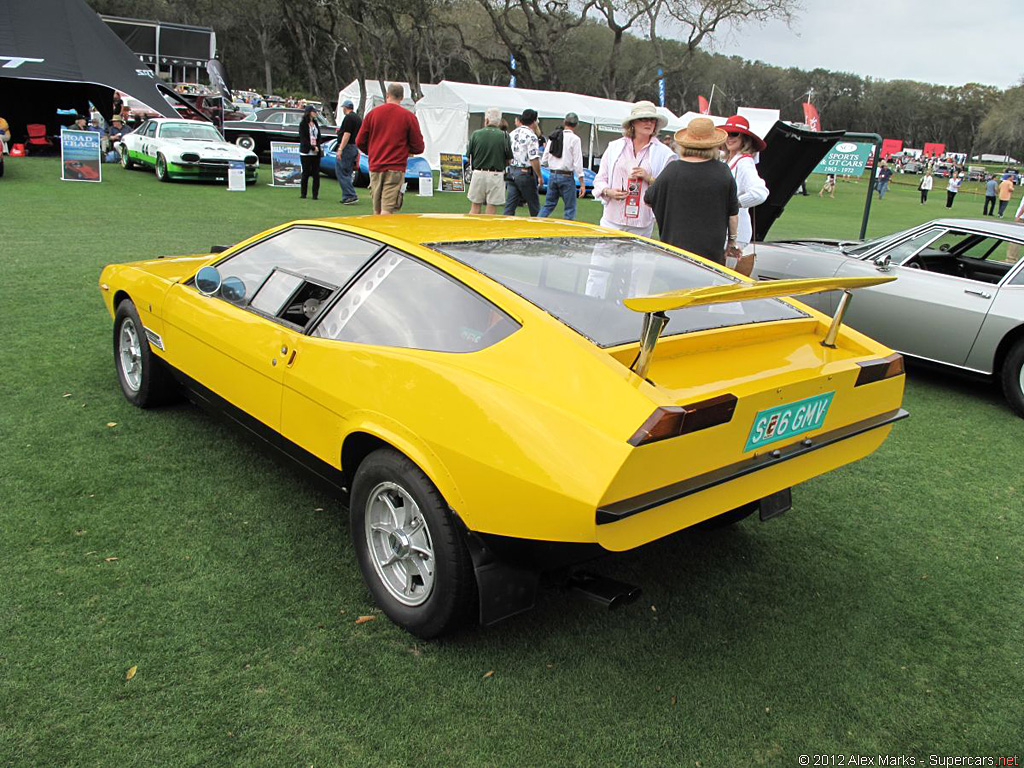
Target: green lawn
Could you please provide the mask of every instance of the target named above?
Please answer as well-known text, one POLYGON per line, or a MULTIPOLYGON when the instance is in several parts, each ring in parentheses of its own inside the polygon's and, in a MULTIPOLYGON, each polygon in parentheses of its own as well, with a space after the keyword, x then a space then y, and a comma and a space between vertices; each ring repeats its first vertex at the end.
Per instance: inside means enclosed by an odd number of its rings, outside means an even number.
MULTIPOLYGON (((120 395, 111 356, 111 325, 96 285, 102 264, 166 254, 207 251, 292 218, 368 212, 368 203, 343 208, 331 179, 316 202, 261 184, 241 194, 213 185, 159 184, 152 175, 105 166, 103 184, 61 183, 57 159, 9 159, 0 187, 0 306, 3 409, 0 413, 0 766, 334 766, 795 766, 803 754, 910 755, 927 765, 928 755, 1017 755, 1024 746, 1024 502, 1023 427, 991 385, 911 369, 905 404, 912 413, 873 456, 794 489, 794 510, 764 525, 753 519, 718 534, 681 534, 603 564, 601 571, 644 586, 642 602, 609 614, 562 592, 547 593, 529 614, 443 642, 419 643, 375 611, 353 559, 344 509, 194 406, 140 412, 120 395)), ((772 235, 857 236, 866 183, 840 183, 835 200, 819 199, 815 180, 809 197, 794 199, 772 235)), ((871 236, 946 214, 942 185, 922 207, 912 178, 872 205, 871 236)), ((407 196, 406 212, 466 210, 465 196, 451 193, 429 199, 407 196)), ((953 214, 979 215, 982 197, 961 192, 953 214)), ((596 222, 600 207, 584 200, 581 217, 596 222)))

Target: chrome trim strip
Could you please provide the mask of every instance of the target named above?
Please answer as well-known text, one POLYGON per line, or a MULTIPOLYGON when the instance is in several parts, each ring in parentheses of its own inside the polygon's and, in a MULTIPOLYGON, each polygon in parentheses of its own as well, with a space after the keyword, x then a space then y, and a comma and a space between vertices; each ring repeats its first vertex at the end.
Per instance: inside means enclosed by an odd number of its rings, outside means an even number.
POLYGON ((901 408, 809 438, 805 438, 796 443, 681 481, 668 486, 598 508, 596 514, 596 525, 602 525, 617 522, 631 516, 761 470, 906 418, 911 414, 901 408))
POLYGON ((152 344, 162 351, 164 350, 164 345, 161 336, 154 331, 144 326, 144 332, 151 344, 152 344))

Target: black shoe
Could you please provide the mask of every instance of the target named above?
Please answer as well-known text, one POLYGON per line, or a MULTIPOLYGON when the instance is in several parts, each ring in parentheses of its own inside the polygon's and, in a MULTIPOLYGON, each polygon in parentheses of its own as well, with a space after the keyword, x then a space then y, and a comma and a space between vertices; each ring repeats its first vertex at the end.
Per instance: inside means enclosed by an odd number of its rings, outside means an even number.
POLYGON ((307 196, 305 195, 300 195, 300 199, 306 199, 307 196))
POLYGON ((341 204, 346 205, 352 205, 358 203, 359 199, 358 196, 354 198, 340 200, 341 204))

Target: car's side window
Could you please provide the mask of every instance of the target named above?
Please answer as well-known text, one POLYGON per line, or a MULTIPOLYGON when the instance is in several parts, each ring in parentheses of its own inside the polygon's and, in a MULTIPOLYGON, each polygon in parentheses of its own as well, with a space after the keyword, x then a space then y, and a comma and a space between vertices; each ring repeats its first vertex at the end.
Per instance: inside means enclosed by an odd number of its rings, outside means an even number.
POLYGON ((149 122, 146 127, 143 135, 147 137, 154 137, 156 132, 157 124, 153 122, 149 122))
POLYGON ((265 121, 269 124, 283 124, 284 120, 284 113, 276 113, 269 116, 265 121))
POLYGON ((301 121, 301 115, 296 113, 284 113, 284 124, 287 126, 298 126, 301 121))
POLYGON ((455 280, 418 261, 393 251, 387 251, 361 275, 331 309, 313 332, 313 336, 344 341, 394 347, 445 352, 471 352, 483 349, 505 338, 518 329, 519 325, 490 302, 455 280))
POLYGON ((892 248, 882 252, 881 257, 888 255, 892 264, 898 265, 902 264, 914 255, 938 235, 940 231, 932 229, 907 240, 892 248))
POLYGON ((246 297, 252 298, 275 268, 280 268, 325 284, 342 286, 381 248, 380 244, 333 230, 311 227, 293 227, 275 234, 218 263, 222 277, 238 277, 244 282, 246 297))

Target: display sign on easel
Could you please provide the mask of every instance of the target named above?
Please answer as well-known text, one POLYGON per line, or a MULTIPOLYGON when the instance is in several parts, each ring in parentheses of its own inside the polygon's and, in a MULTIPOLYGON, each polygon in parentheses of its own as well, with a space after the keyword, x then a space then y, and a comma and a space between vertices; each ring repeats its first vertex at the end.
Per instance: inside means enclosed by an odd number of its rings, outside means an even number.
POLYGON ((271 142, 271 171, 272 177, 271 186, 278 187, 299 187, 302 173, 298 143, 271 142))
POLYGON ((228 191, 246 191, 245 170, 245 163, 241 160, 229 160, 228 169, 228 191))
POLYGON ((464 156, 459 154, 449 154, 441 153, 439 157, 440 169, 440 177, 439 190, 461 192, 466 191, 466 183, 465 178, 466 172, 464 156))
POLYGON ((421 196, 433 196, 432 174, 428 172, 420 172, 418 180, 418 194, 421 196))
POLYGON ((62 167, 62 180, 98 182, 102 181, 101 162, 101 147, 100 136, 99 132, 62 129, 60 138, 62 167))

